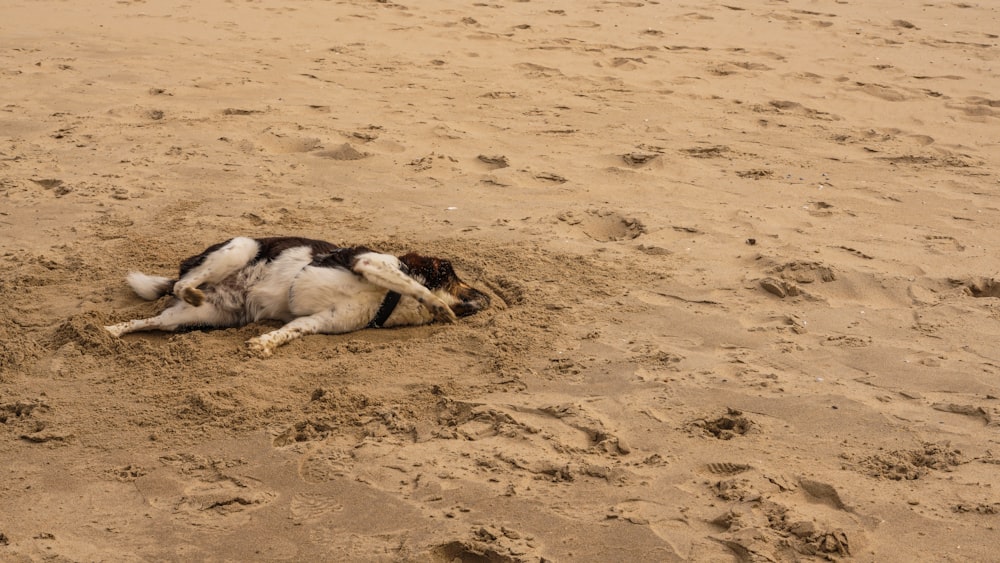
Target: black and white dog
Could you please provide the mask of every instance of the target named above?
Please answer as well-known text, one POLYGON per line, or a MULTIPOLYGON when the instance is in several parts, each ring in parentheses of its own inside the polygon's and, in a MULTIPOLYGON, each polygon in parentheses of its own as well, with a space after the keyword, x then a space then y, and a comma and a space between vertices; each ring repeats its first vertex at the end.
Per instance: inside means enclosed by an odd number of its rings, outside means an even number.
POLYGON ((132 272, 126 280, 138 296, 151 301, 172 293, 178 300, 156 317, 119 323, 105 328, 116 337, 135 331, 161 330, 168 331, 194 327, 232 327, 269 319, 287 323, 280 328, 249 340, 250 349, 267 357, 278 347, 302 335, 344 333, 366 328, 420 325, 436 321, 452 322, 458 317, 469 316, 489 306, 490 297, 461 281, 448 261, 410 253, 398 258, 362 247, 342 248, 327 242, 295 237, 254 238, 238 237, 215 245, 181 263, 178 280, 132 272))

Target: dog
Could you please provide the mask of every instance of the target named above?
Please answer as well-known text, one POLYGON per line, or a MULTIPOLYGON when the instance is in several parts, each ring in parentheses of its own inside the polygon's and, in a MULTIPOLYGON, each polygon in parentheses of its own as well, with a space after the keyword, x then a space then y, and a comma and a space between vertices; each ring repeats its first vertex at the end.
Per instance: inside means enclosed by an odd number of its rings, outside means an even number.
POLYGON ((304 335, 345 333, 368 328, 392 327, 454 321, 489 307, 490 297, 460 280, 449 261, 411 253, 398 257, 377 252, 363 246, 340 247, 324 241, 294 237, 248 238, 240 236, 214 245, 181 263, 178 279, 130 272, 125 279, 138 296, 149 301, 171 294, 178 300, 155 317, 128 321, 104 327, 115 337, 138 331, 236 327, 263 320, 279 320, 286 325, 246 341, 251 350, 264 357, 272 355, 276 348, 304 335))

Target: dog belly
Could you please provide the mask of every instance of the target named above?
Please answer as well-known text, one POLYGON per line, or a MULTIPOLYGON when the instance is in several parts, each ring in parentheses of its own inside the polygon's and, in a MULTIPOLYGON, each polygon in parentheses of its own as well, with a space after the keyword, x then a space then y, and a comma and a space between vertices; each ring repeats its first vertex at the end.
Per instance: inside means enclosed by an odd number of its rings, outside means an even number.
POLYGON ((241 273, 247 292, 246 308, 247 318, 250 322, 268 319, 284 321, 289 321, 296 317, 290 310, 289 300, 290 290, 297 276, 313 260, 310 248, 298 247, 286 251, 273 261, 255 265, 241 273))
POLYGON ((296 316, 305 316, 328 310, 335 310, 340 315, 364 320, 362 326, 375 315, 384 297, 386 290, 367 281, 356 274, 339 268, 316 267, 308 266, 296 278, 291 289, 289 307, 290 313, 296 316))

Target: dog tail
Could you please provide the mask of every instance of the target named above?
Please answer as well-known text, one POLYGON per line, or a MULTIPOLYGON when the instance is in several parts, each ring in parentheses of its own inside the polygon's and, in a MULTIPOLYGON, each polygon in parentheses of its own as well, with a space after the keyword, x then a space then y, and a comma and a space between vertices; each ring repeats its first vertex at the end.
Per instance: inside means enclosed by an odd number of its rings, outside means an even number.
POLYGON ((128 272, 126 277, 126 281, 137 295, 143 299, 151 301, 172 293, 175 280, 166 277, 152 276, 138 272, 128 272))

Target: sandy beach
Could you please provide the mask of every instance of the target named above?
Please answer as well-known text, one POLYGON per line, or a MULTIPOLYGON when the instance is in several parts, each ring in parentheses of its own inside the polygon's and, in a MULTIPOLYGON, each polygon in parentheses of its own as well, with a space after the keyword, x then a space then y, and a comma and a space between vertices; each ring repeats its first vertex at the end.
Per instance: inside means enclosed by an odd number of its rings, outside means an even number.
POLYGON ((579 562, 997 561, 1000 542, 1000 30, 1000 6, 987 2, 812 0, 711 1, 431 0, 97 0, 13 0, 0 9, 0 558, 14 562, 250 561, 579 562), (129 270, 172 276, 182 259, 236 235, 310 237, 398 254, 413 250, 450 259, 463 279, 492 296, 492 308, 454 324, 300 338, 265 359, 251 354, 244 341, 278 326, 264 322, 236 329, 109 336, 103 325, 155 314, 170 301, 142 302, 123 281, 129 270))

